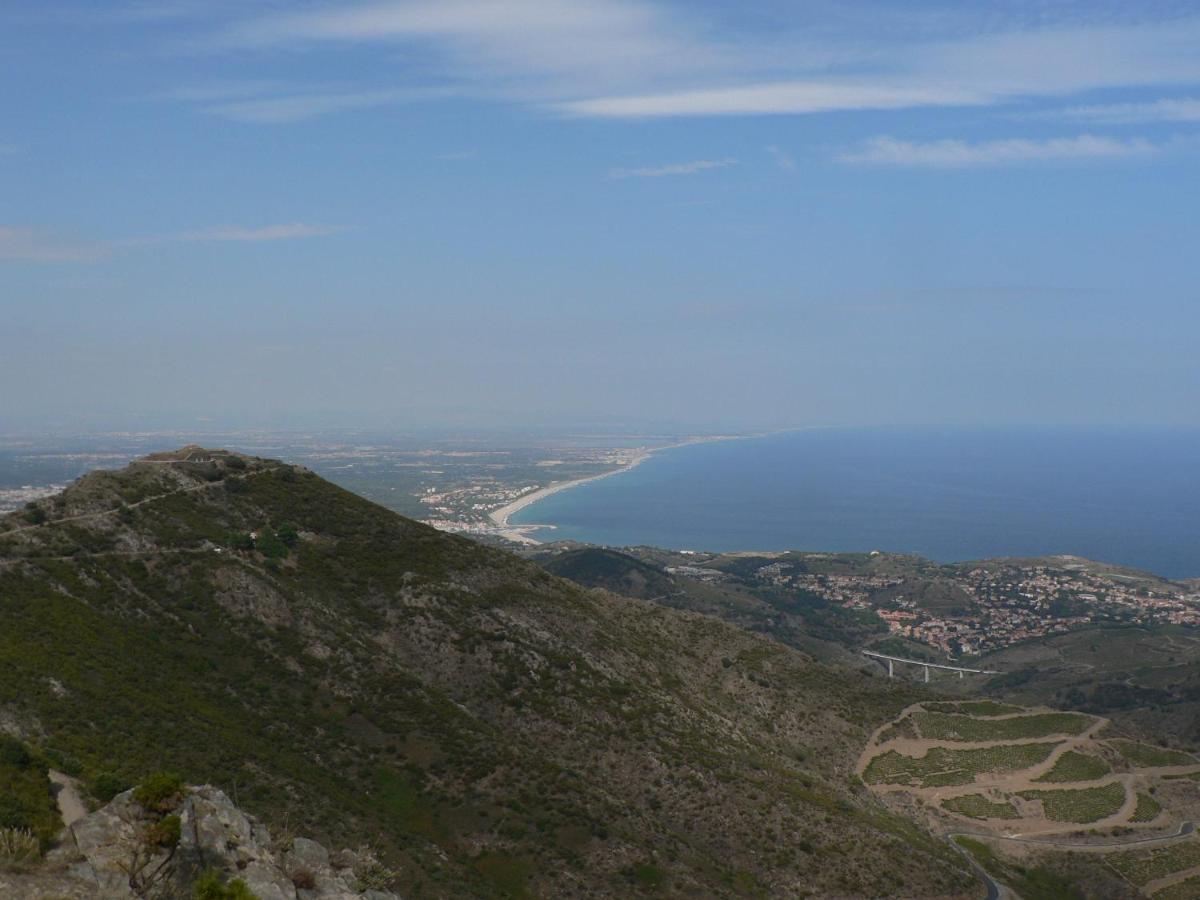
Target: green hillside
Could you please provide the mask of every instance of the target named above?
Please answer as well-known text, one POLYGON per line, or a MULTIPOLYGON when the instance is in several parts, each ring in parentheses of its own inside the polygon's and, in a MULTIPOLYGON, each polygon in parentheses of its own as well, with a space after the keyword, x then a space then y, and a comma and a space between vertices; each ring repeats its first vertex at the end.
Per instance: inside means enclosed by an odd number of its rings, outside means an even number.
POLYGON ((952 849, 882 808, 851 776, 869 732, 915 699, 909 688, 829 670, 801 653, 707 617, 579 588, 513 556, 408 521, 299 469, 268 461, 188 448, 83 479, 58 496, 0 520, 0 722, 53 759, 71 759, 86 781, 131 783, 158 769, 217 784, 251 812, 338 845, 373 844, 398 872, 403 896, 626 896, 645 894, 816 896, 975 895, 981 890, 952 849))

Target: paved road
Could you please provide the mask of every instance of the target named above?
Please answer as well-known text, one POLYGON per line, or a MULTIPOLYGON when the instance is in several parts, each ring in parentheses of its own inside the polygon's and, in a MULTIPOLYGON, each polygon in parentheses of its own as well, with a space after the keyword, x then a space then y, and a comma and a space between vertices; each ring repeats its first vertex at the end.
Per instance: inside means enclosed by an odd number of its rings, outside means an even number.
POLYGON ((956 851, 962 854, 985 883, 987 890, 987 900, 1000 900, 1013 895, 1008 888, 995 880, 978 862, 970 852, 957 843, 956 838, 963 837, 975 839, 1002 840, 1074 850, 1085 850, 1098 849, 1109 850, 1126 848, 1146 843, 1175 840, 1189 836, 1195 832, 1195 824, 1191 821, 1184 821, 1175 835, 1140 838, 1112 843, 1083 845, 1041 840, 1033 838, 1009 837, 1000 835, 966 832, 953 832, 945 834, 945 837, 956 851))
POLYGON ((977 837, 979 836, 967 833, 947 833, 945 837, 953 848, 964 857, 985 883, 987 890, 987 900, 999 900, 1010 893, 1007 888, 1003 886, 990 875, 967 849, 958 844, 955 838, 960 837, 977 837))
POLYGON ((979 833, 957 833, 968 837, 992 840, 999 840, 1081 851, 1102 849, 1107 850, 1120 849, 1146 843, 1175 840, 1191 835, 1196 829, 1193 821, 1184 821, 1175 834, 1145 837, 1113 842, 1084 844, 1052 841, 1035 838, 979 833))

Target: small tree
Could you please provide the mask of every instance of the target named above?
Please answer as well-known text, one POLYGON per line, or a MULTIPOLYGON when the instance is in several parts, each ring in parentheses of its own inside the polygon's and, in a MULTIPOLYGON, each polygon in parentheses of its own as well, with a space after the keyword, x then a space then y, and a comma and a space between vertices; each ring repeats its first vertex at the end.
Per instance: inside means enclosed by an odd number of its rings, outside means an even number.
POLYGON ((258 538, 255 543, 257 550, 269 559, 279 559, 288 556, 288 549, 284 542, 274 534, 265 530, 258 538))
POLYGON ((248 551, 253 551, 255 548, 255 540, 249 533, 241 532, 230 535, 229 542, 230 546, 235 550, 248 551))
POLYGON ((276 530, 276 535, 281 542, 286 546, 290 548, 295 546, 299 540, 299 533, 297 527, 288 521, 278 526, 276 530))
POLYGON ((176 807, 184 791, 183 779, 173 773, 159 772, 149 776, 134 790, 133 799, 147 811, 161 813, 168 812, 176 807))

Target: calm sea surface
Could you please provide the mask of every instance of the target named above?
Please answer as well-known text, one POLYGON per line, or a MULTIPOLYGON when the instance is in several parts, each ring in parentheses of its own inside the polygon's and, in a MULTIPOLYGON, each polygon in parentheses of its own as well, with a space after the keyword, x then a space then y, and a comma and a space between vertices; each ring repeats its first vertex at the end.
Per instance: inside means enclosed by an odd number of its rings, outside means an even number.
POLYGON ((1172 578, 1200 577, 1200 430, 927 430, 835 430, 806 430, 760 438, 694 445, 663 451, 632 471, 556 494, 514 515, 514 523, 555 525, 537 534, 541 540, 570 539, 617 546, 644 544, 681 549, 870 551, 914 552, 941 561, 1067 553, 1144 569, 1172 578))

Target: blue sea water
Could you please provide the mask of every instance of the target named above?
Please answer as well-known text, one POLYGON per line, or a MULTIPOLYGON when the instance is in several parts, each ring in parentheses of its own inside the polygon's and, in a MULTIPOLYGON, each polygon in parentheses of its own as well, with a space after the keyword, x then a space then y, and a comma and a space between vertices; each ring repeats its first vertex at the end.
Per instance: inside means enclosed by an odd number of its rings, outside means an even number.
POLYGON ((535 534, 541 540, 570 539, 614 546, 651 545, 677 549, 736 550, 890 551, 915 553, 944 562, 999 556, 1031 556, 1066 553, 1129 566, 1176 578, 1200 577, 1200 429, 1002 429, 967 430, 903 429, 814 429, 756 438, 690 445, 662 451, 633 470, 558 493, 519 511, 513 523, 554 525, 535 534))

